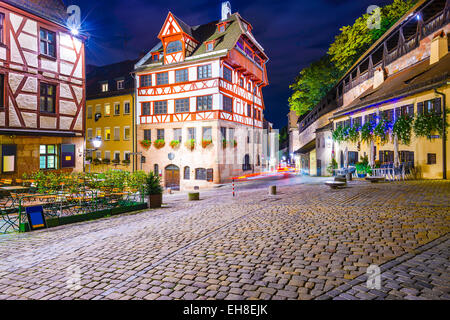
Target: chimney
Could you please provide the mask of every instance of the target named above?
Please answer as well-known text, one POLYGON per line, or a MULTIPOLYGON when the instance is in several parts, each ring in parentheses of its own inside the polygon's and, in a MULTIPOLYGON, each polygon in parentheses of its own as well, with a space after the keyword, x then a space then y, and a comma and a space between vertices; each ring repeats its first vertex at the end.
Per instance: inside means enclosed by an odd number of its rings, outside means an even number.
POLYGON ((377 88, 378 87, 384 82, 385 78, 385 72, 384 68, 380 67, 378 67, 374 73, 373 85, 373 89, 377 88))
POLYGON ((229 1, 225 1, 227 2, 222 2, 221 17, 221 21, 224 21, 228 19, 231 15, 231 5, 229 1))
POLYGON ((430 64, 433 64, 437 62, 448 53, 448 39, 447 34, 443 31, 440 32, 436 34, 435 34, 432 40, 431 45, 430 60, 430 64))

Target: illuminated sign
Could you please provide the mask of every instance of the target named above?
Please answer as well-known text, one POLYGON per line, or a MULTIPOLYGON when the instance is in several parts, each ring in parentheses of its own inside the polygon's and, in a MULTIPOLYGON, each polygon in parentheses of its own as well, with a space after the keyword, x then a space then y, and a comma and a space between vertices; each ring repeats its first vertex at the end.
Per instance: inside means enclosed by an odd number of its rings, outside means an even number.
POLYGON ((44 214, 43 207, 41 206, 33 206, 35 207, 30 207, 26 208, 26 211, 30 228, 32 231, 46 228, 46 222, 44 214))

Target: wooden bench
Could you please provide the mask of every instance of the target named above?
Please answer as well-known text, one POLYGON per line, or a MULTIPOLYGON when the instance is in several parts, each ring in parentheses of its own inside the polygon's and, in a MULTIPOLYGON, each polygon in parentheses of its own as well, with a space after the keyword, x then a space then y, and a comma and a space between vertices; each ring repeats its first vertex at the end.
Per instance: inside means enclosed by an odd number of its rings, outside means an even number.
POLYGON ((366 180, 371 182, 372 183, 377 183, 381 181, 385 181, 385 177, 383 176, 370 176, 365 178, 366 180))
POLYGON ((332 189, 337 189, 341 187, 345 187, 346 186, 346 182, 338 181, 326 181, 325 184, 326 185, 330 187, 332 189))

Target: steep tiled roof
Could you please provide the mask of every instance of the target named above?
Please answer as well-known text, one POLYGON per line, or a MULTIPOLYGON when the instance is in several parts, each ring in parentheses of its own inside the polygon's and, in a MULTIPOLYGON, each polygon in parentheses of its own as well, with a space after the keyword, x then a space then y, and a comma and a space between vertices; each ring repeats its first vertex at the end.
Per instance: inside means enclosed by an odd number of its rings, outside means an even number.
MULTIPOLYGON (((195 60, 196 57, 206 53, 206 47, 203 43, 210 41, 215 40, 215 43, 213 51, 207 53, 212 57, 216 55, 226 54, 223 50, 232 50, 241 36, 245 35, 249 36, 248 31, 244 30, 241 24, 242 19, 238 13, 233 13, 226 22, 228 22, 226 30, 220 34, 216 25, 221 21, 215 21, 202 25, 191 27, 186 24, 177 18, 176 18, 183 30, 200 43, 190 56, 186 56, 190 61, 195 60), (190 32, 189 34, 186 30, 190 32)), ((150 56, 145 62, 141 63, 143 67, 153 62, 150 56)), ((255 46, 259 46, 256 42, 255 46)))
POLYGON ((64 4, 62 0, 1 0, 12 5, 19 8, 34 14, 45 19, 52 21, 59 24, 65 25, 67 20, 68 15, 64 4))
POLYGON ((392 99, 410 95, 421 91, 430 90, 438 84, 446 83, 450 76, 450 55, 448 52, 446 56, 441 58, 438 63, 430 64, 429 58, 408 68, 386 79, 379 87, 375 88, 371 87, 362 94, 344 109, 335 113, 334 117, 340 116, 347 113, 363 108, 372 106, 386 101, 392 99))
POLYGON ((137 60, 128 60, 104 66, 90 66, 86 78, 87 86, 86 84, 87 99, 101 98, 103 97, 119 95, 133 91, 134 87, 134 80, 131 75, 131 73, 137 60), (125 80, 123 90, 117 90, 116 81, 120 79, 125 80), (109 91, 105 93, 101 92, 101 83, 104 83, 108 81, 109 91))

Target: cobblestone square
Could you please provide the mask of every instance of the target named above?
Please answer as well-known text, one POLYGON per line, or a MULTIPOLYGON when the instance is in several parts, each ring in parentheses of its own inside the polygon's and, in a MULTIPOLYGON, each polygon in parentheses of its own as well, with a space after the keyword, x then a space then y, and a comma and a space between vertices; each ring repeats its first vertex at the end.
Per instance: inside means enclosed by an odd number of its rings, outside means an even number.
POLYGON ((270 197, 266 189, 242 189, 234 199, 228 189, 205 193, 200 202, 188 202, 168 195, 164 209, 125 215, 25 234, 0 236, 0 299, 186 299, 222 299, 229 300, 278 299, 450 299, 449 237, 450 221, 449 205, 450 183, 442 181, 418 181, 372 184, 354 181, 344 190, 332 190, 321 184, 300 184, 280 186, 278 195, 270 197), (366 270, 372 263, 381 267, 381 290, 368 289, 366 270))

